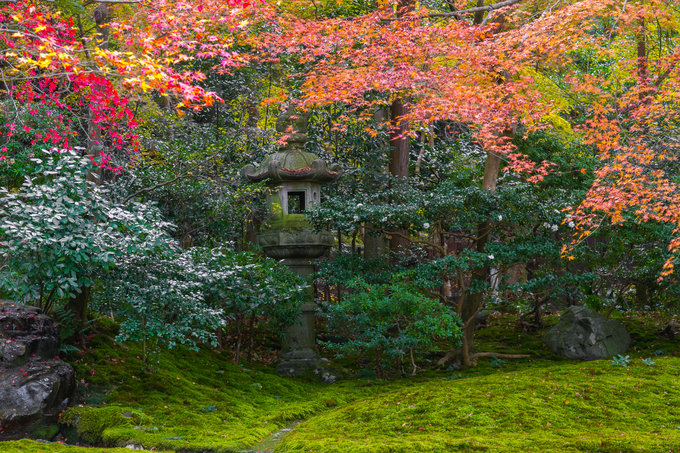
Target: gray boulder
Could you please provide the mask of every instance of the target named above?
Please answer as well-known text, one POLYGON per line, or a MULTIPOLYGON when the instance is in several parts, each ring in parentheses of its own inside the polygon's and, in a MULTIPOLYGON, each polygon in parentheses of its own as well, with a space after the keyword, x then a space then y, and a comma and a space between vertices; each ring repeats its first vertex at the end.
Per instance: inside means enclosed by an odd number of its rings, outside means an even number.
POLYGON ((34 307, 16 305, 10 302, 0 302, 0 368, 8 368, 14 366, 20 366, 28 362, 44 359, 52 359, 57 355, 59 348, 59 340, 57 328, 50 317, 39 313, 38 309, 34 307))
POLYGON ((0 302, 0 440, 4 440, 29 437, 38 429, 55 423, 59 414, 67 405, 75 388, 74 371, 71 365, 56 358, 59 347, 59 342, 57 329, 50 317, 40 314, 35 308, 19 306, 8 302, 0 302))
POLYGON ((606 358, 625 353, 630 345, 631 339, 622 322, 617 320, 607 319, 598 313, 588 308, 575 306, 567 309, 560 318, 559 322, 544 336, 544 342, 552 352, 565 358, 579 360, 594 360, 606 358))
POLYGON ((21 428, 30 424, 41 418, 56 418, 61 411, 65 409, 75 385, 73 368, 69 364, 59 360, 29 362, 22 368, 0 369, 0 421, 5 429, 0 434, 7 436, 13 431, 22 432, 21 428))

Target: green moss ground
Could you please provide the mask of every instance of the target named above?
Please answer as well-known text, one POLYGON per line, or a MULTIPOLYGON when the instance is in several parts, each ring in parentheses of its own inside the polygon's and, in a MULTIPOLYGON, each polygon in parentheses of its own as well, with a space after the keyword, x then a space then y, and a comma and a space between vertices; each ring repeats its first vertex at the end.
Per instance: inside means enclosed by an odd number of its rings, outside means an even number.
POLYGON ((607 361, 583 363, 529 364, 521 371, 499 371, 494 374, 450 380, 439 378, 354 402, 345 407, 315 416, 298 426, 296 431, 279 445, 280 451, 353 452, 472 451, 476 450, 541 452, 588 451, 680 451, 680 358, 659 358, 654 366, 646 366, 637 358, 628 368, 614 367, 607 361))
POLYGON ((170 450, 186 449, 191 450, 240 451, 259 442, 291 420, 304 419, 338 405, 385 390, 385 386, 367 380, 343 382, 332 386, 279 377, 269 368, 233 365, 226 354, 221 355, 209 350, 195 352, 183 349, 162 352, 155 372, 142 372, 141 354, 137 345, 115 346, 104 340, 98 340, 87 354, 74 362, 78 377, 85 379, 88 404, 69 409, 61 416, 61 422, 74 427, 80 440, 87 443, 123 446, 130 443, 170 450))
POLYGON ((58 452, 71 453, 129 453, 131 450, 123 448, 89 448, 72 446, 55 443, 47 444, 25 440, 18 441, 14 441, 0 442, 0 451, 7 452, 38 453, 58 452))
POLYGON ((610 359, 584 363, 561 360, 542 347, 542 336, 558 319, 553 316, 546 317, 544 328, 531 333, 517 328, 516 318, 511 315, 495 316, 489 327, 479 331, 476 344, 480 350, 508 353, 530 353, 532 358, 518 360, 507 359, 500 369, 491 366, 491 359, 483 359, 477 368, 449 372, 449 376, 432 376, 427 380, 363 399, 313 417, 298 426, 296 432, 284 439, 277 451, 333 452, 494 451, 577 452, 680 451, 680 363, 678 342, 658 335, 659 330, 671 319, 667 316, 652 313, 641 316, 621 317, 631 334, 633 344, 630 351, 631 363, 627 368, 612 366, 610 359), (648 366, 641 361, 651 356, 656 365, 648 366))
MULTIPOLYGON (((115 346, 106 336, 97 337, 86 354, 69 357, 84 390, 82 407, 69 408, 62 416, 62 422, 72 426, 71 441, 77 438, 92 444, 122 446, 132 443, 169 451, 244 451, 293 420, 306 420, 277 447, 277 451, 355 452, 470 451, 680 451, 680 357, 677 340, 667 340, 656 333, 669 320, 656 314, 624 318, 634 340, 629 368, 613 367, 608 360, 585 363, 558 360, 542 347, 541 336, 557 319, 548 316, 544 330, 528 333, 516 328, 516 318, 504 315, 494 317, 489 327, 478 332, 478 349, 500 352, 529 352, 532 358, 506 361, 501 369, 493 367, 490 359, 482 359, 477 368, 433 372, 414 378, 390 381, 356 380, 327 385, 279 377, 269 369, 256 365, 234 366, 228 356, 207 350, 198 353, 181 349, 161 353, 155 373, 143 372, 138 345, 115 346), (657 365, 647 367, 640 358, 652 356, 657 365)), ((22 441, 0 443, 0 451, 84 451, 76 448, 22 441)))

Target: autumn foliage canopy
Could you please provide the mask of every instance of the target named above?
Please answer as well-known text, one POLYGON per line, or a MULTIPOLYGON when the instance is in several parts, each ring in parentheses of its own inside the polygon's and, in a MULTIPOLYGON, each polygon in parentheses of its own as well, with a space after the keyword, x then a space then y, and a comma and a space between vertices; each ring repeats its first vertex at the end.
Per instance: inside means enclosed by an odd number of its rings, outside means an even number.
MULTIPOLYGON (((591 147, 600 157, 601 165, 584 202, 568 211, 566 222, 576 224, 574 240, 563 249, 568 259, 572 248, 591 233, 604 221, 667 222, 680 227, 678 179, 673 171, 678 156, 677 141, 680 83, 678 68, 677 28, 680 16, 671 3, 661 0, 586 0, 556 3, 512 0, 475 8, 470 2, 450 2, 448 12, 413 3, 382 2, 376 10, 350 18, 300 18, 299 11, 272 13, 269 19, 277 24, 275 32, 258 41, 262 51, 276 57, 295 55, 304 67, 302 106, 350 104, 357 115, 371 115, 376 108, 389 105, 395 98, 408 100, 408 113, 398 119, 414 132, 440 120, 465 124, 485 150, 500 155, 506 161, 505 170, 524 173, 529 181, 540 181, 551 169, 551 162, 534 162, 516 152, 509 137, 542 129, 556 130, 591 147)), ((680 252, 680 237, 670 242, 671 251, 680 252)), ((672 273, 674 258, 667 260, 663 275, 672 273)))
MULTIPOLYGON (((293 59, 301 70, 295 76, 301 87, 300 106, 307 108, 336 104, 346 106, 355 118, 367 118, 396 99, 406 100, 407 112, 395 120, 411 134, 442 121, 464 124, 483 148, 505 160, 505 171, 520 172, 530 181, 540 181, 552 170, 551 162, 534 162, 514 149, 511 137, 543 129, 555 130, 594 149, 602 161, 586 199, 567 213, 577 228, 573 243, 565 247, 564 255, 569 258, 571 248, 595 230, 601 222, 649 221, 668 222, 678 227, 669 248, 680 253, 680 213, 677 178, 673 172, 678 153, 679 92, 677 32, 680 15, 671 2, 663 0, 587 0, 560 2, 509 0, 489 4, 452 0, 441 9, 430 3, 380 1, 333 17, 321 14, 306 1, 256 3, 212 0, 155 0, 114 6, 116 13, 87 32, 87 25, 43 5, 28 1, 0 4, 3 90, 24 114, 0 126, 0 143, 8 143, 15 134, 28 134, 33 142, 60 149, 72 147, 84 130, 88 143, 80 142, 97 164, 115 170, 120 168, 114 155, 137 150, 135 102, 143 96, 161 96, 177 112, 205 107, 221 99, 201 86, 207 70, 223 74, 254 61, 272 63, 293 59), (250 52, 235 52, 236 43, 250 52)), ((664 276, 673 271, 673 257, 665 265, 664 276)), ((340 12, 348 3, 337 0, 334 4, 340 12)))

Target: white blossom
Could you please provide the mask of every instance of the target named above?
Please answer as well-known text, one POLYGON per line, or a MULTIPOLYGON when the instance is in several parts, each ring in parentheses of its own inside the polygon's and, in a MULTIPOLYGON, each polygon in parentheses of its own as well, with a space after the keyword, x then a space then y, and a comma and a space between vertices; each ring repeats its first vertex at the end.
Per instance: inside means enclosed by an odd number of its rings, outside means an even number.
POLYGON ((491 255, 488 255, 488 257, 490 260, 494 260, 494 258, 495 258, 493 254, 489 254, 491 255))
POLYGON ((425 229, 429 229, 430 228, 430 224, 426 222, 426 223, 423 224, 423 226, 425 229))

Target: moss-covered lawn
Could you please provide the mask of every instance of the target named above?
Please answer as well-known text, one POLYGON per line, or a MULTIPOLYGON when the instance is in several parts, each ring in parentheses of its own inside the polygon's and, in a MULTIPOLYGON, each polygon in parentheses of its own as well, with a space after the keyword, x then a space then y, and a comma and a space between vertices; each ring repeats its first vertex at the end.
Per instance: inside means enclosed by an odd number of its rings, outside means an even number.
POLYGON ((190 450, 239 451, 256 444, 292 420, 300 420, 356 399, 384 391, 397 384, 363 380, 347 381, 331 386, 277 376, 272 369, 257 365, 237 366, 231 363, 229 355, 207 350, 196 352, 180 348, 160 354, 154 372, 143 372, 138 345, 115 346, 104 340, 96 340, 88 354, 73 362, 79 375, 86 383, 87 403, 67 410, 61 417, 61 423, 73 425, 70 442, 76 438, 84 443, 122 446, 133 444, 170 450, 190 450))
MULTIPOLYGON (((143 373, 137 345, 116 346, 102 336, 94 340, 87 354, 71 357, 87 401, 66 411, 61 421, 72 425, 71 438, 94 444, 120 446, 139 443, 147 448, 176 451, 244 451, 293 420, 306 420, 279 444, 276 451, 354 452, 477 451, 680 451, 680 363, 677 340, 669 340, 656 334, 667 320, 654 315, 625 319, 635 341, 629 367, 613 366, 609 360, 582 363, 557 360, 541 347, 542 331, 528 333, 516 328, 513 316, 496 316, 489 327, 478 332, 480 349, 502 352, 531 352, 532 358, 492 364, 485 358, 476 369, 442 371, 417 377, 390 381, 350 380, 332 386, 278 377, 270 369, 258 365, 234 366, 227 355, 207 350, 196 353, 183 349, 161 353, 155 373, 143 373), (656 364, 647 366, 641 358, 650 356, 656 364)), ((22 441, 0 443, 0 451, 79 451, 66 447, 22 441)), ((548 317, 547 326, 556 321, 548 317)))
POLYGON ((296 432, 285 439, 280 446, 282 451, 353 452, 471 451, 475 450, 555 452, 574 451, 646 451, 680 451, 680 358, 658 358, 654 366, 645 365, 640 359, 633 360, 627 368, 612 366, 608 360, 578 364, 573 363, 528 365, 524 370, 450 380, 439 378, 357 401, 344 407, 315 416, 298 426, 296 432))
POLYGON ((124 448, 89 448, 66 445, 55 443, 47 444, 24 439, 25 440, 15 441, 0 442, 0 451, 5 452, 38 453, 49 453, 53 452, 64 453, 128 453, 132 450, 124 448))

